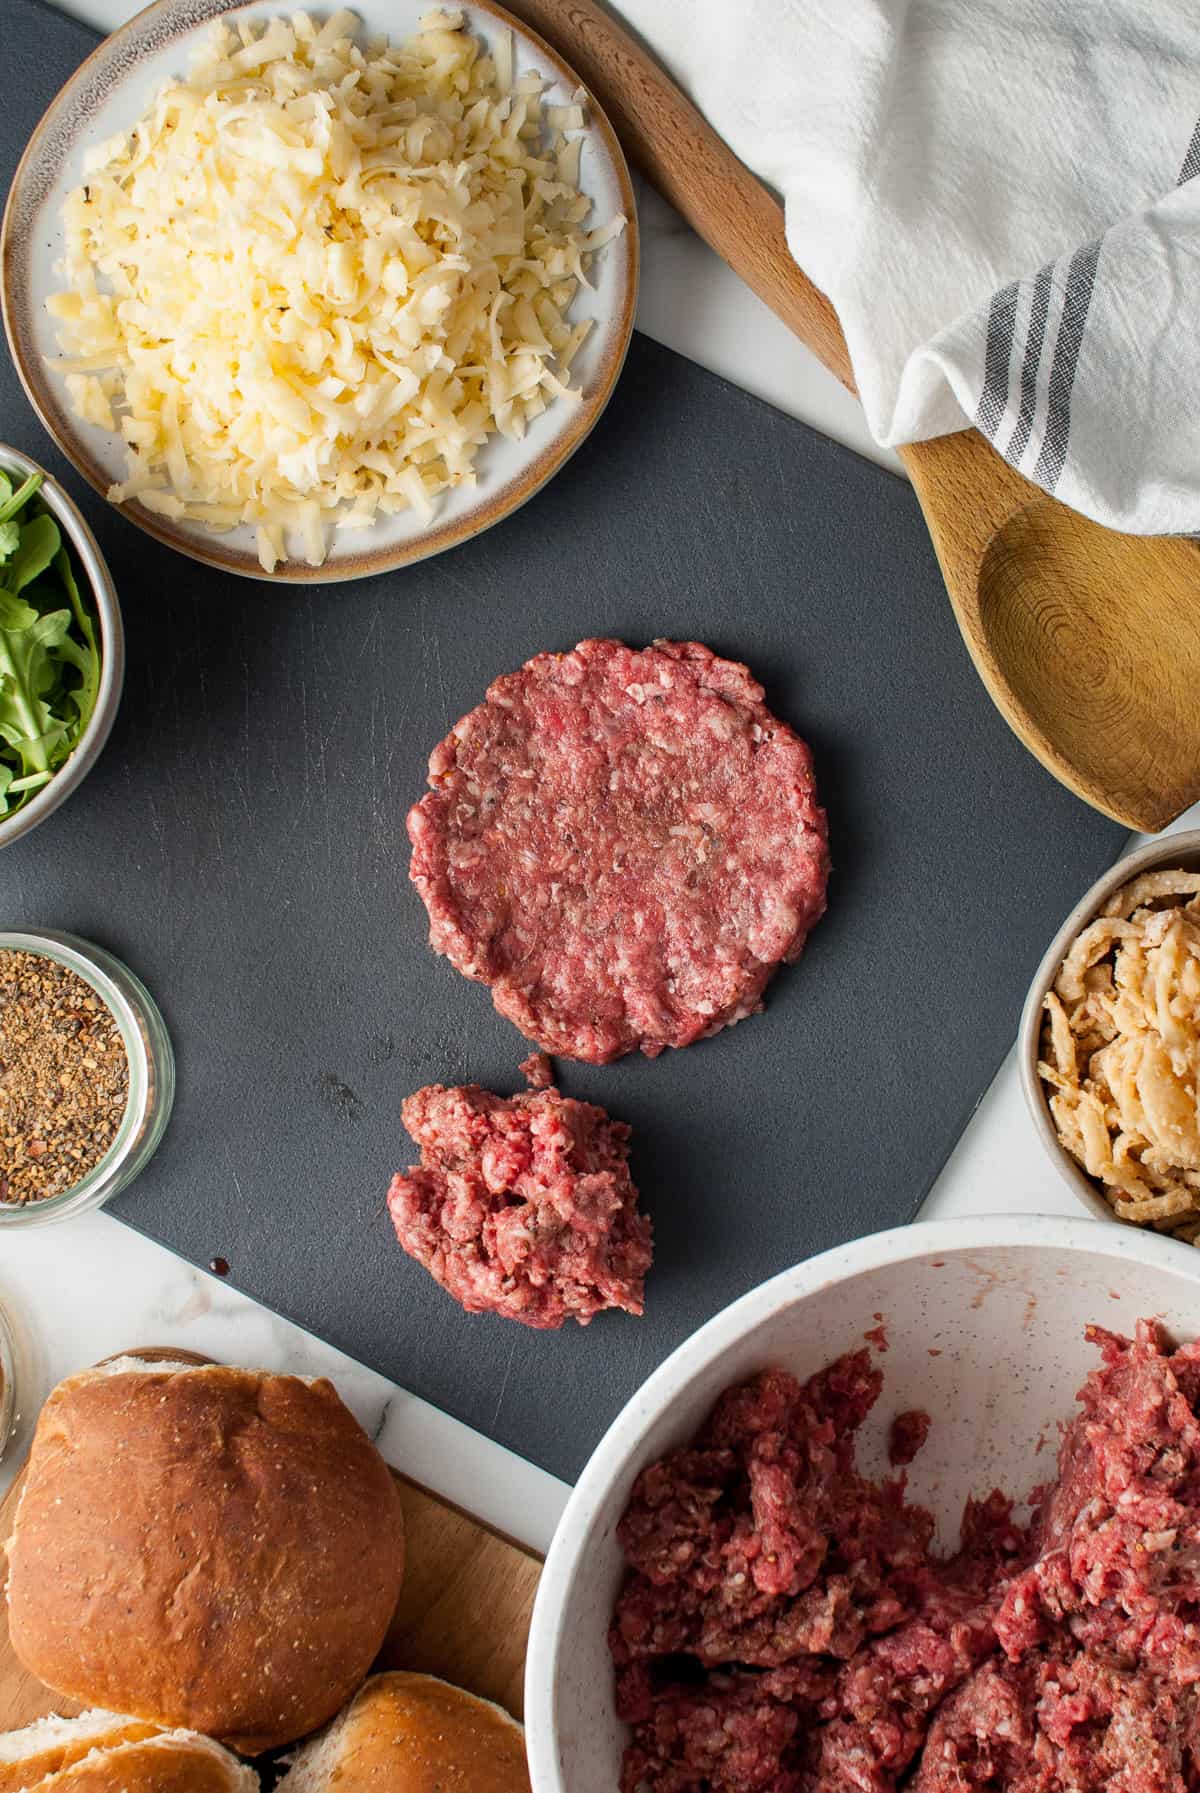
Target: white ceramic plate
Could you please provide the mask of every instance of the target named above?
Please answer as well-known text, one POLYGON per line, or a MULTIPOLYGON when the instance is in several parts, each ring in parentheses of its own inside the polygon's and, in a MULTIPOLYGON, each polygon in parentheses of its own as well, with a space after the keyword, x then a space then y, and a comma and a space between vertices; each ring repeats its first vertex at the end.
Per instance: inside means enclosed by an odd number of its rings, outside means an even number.
MULTIPOLYGON (((164 82, 185 72, 193 40, 221 13, 257 23, 298 7, 267 0, 239 5, 223 0, 159 0, 103 42, 54 100, 31 139, 13 181, 0 242, 0 277, 6 333, 22 383, 47 429, 81 474, 102 494, 125 476, 125 458, 119 437, 74 418, 61 379, 44 362, 59 351, 44 300, 62 284, 54 269, 62 254, 61 203, 81 179, 84 149, 132 126, 164 82)), ((370 530, 336 534, 326 564, 315 569, 298 560, 283 563, 272 577, 292 581, 325 582, 386 572, 469 539, 525 502, 557 471, 592 428, 607 402, 623 363, 633 326, 638 276, 638 243, 634 196, 626 165, 612 127, 590 99, 581 162, 581 187, 593 199, 596 224, 624 212, 627 230, 596 256, 591 276, 595 291, 579 293, 570 318, 595 318, 595 326, 572 365, 573 383, 582 387, 582 402, 555 401, 533 424, 521 444, 493 436, 479 454, 477 487, 444 494, 433 523, 425 524, 411 512, 378 519, 370 530)), ((173 522, 130 502, 121 509, 138 526, 173 548, 225 571, 263 579, 251 528, 216 536, 194 524, 173 522)), ((567 104, 582 84, 558 54, 490 0, 474 0, 463 8, 468 26, 486 42, 501 24, 514 31, 517 74, 537 71, 549 81, 547 100, 567 104)), ((415 31, 432 0, 360 0, 355 8, 366 34, 402 39, 415 31)), ((315 3, 310 9, 323 17, 330 7, 315 3)))
POLYGON ((929 1439, 908 1472, 910 1496, 934 1512, 941 1547, 953 1545, 966 1498, 999 1486, 1020 1499, 1052 1473, 1058 1423, 1075 1412, 1074 1396, 1100 1355, 1083 1338, 1088 1321, 1129 1334, 1140 1317, 1158 1316, 1180 1343, 1200 1330, 1200 1252, 1174 1241, 1096 1222, 1021 1215, 913 1225, 860 1240, 784 1272, 723 1311, 677 1349, 627 1404, 593 1454, 568 1503, 546 1562, 533 1615, 526 1674, 525 1713, 533 1793, 616 1793, 626 1732, 615 1716, 607 1632, 624 1567, 615 1531, 639 1469, 692 1438, 723 1388, 775 1364, 805 1378, 862 1340, 883 1319, 887 1340, 882 1397, 860 1433, 859 1460, 868 1475, 887 1475, 887 1433, 895 1413, 921 1407, 934 1417, 929 1439))

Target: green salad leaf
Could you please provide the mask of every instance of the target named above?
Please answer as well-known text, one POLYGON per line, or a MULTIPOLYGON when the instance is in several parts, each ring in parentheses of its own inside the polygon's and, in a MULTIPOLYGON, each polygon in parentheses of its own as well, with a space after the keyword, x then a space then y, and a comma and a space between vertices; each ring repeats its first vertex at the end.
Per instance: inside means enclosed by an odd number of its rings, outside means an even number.
POLYGON ((60 769, 78 743, 94 711, 100 680, 100 654, 95 617, 80 591, 68 547, 63 543, 57 523, 38 496, 43 475, 31 475, 14 490, 11 477, 0 471, 0 818, 13 814, 60 769))
POLYGON ((3 576, 5 589, 18 593, 47 570, 61 545, 61 539, 56 522, 48 513, 33 517, 28 523, 18 528, 18 541, 15 550, 4 562, 3 576))

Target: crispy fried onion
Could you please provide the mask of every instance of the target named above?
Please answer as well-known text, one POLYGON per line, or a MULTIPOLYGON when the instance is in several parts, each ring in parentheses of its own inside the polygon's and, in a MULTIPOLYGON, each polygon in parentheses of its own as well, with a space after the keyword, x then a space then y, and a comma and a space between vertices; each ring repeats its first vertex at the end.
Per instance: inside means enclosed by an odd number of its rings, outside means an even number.
POLYGON ((1120 889, 1073 943, 1046 998, 1039 1070, 1060 1141, 1103 1190, 1117 1218, 1200 1243, 1200 872, 1160 871, 1143 874, 1120 889))

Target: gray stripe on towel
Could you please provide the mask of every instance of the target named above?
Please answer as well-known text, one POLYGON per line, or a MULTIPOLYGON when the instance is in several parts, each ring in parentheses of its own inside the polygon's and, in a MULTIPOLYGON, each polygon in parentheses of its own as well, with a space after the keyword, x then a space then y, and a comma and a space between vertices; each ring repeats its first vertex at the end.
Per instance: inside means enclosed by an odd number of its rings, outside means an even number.
POLYGON ((1004 454, 1014 467, 1018 467, 1028 444, 1037 407, 1037 380, 1045 334, 1053 269, 1053 263, 1044 265, 1039 271, 1034 282, 1021 374, 1019 410, 1016 425, 1004 454))
POLYGON ((1181 185, 1200 174, 1200 120, 1198 120, 1193 132, 1187 152, 1179 174, 1177 184, 1181 185))
POLYGON ((1070 262, 1060 322, 1049 379, 1045 428, 1033 478, 1047 491, 1054 492, 1066 459, 1070 429, 1071 395, 1102 243, 1097 240, 1076 251, 1070 262))
POLYGON ((1013 282, 993 294, 990 304, 984 366, 984 379, 976 414, 976 423, 990 438, 994 436, 1008 405, 1009 371, 1020 284, 1013 282))

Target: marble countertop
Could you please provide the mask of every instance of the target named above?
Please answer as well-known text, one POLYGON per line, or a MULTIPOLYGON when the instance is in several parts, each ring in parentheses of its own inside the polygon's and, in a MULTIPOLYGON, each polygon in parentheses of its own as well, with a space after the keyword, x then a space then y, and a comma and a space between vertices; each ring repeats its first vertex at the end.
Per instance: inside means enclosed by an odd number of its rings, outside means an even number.
MULTIPOLYGON (((214 1278, 191 1268, 102 1213, 68 1224, 5 1237, 0 1258, 0 1295, 17 1339, 19 1418, 7 1458, 0 1466, 0 1491, 26 1449, 33 1420, 46 1391, 65 1373, 129 1346, 177 1344, 215 1357, 332 1378, 388 1457, 414 1478, 535 1549, 545 1550, 568 1491, 565 1485, 408 1394, 214 1278)), ((637 324, 645 332, 898 473, 898 460, 871 442, 856 402, 654 194, 641 192, 645 264, 637 324)), ((942 1219, 1005 1210, 1078 1214, 1077 1204, 1032 1132, 1011 1053, 978 1108, 924 1206, 923 1216, 942 1219)), ((136 0, 72 0, 64 9, 108 30, 137 10, 136 0)), ((1176 826, 1200 826, 1200 806, 1176 826)))

